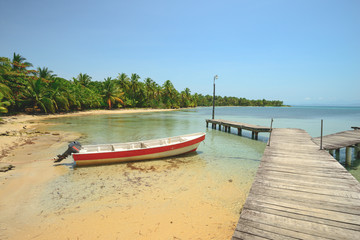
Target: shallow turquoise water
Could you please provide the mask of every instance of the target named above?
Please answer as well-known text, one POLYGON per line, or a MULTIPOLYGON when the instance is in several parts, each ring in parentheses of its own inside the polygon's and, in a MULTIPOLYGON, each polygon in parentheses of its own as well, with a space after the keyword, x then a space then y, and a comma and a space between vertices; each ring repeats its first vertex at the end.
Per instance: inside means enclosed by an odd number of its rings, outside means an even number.
MULTIPOLYGON (((258 142, 250 139, 251 133, 247 131, 243 131, 245 137, 238 137, 235 130, 230 134, 206 127, 205 119, 211 118, 212 108, 197 108, 184 110, 167 112, 147 113, 108 115, 96 115, 76 117, 69 117, 50 120, 48 121, 61 124, 50 127, 57 130, 69 130, 84 133, 85 137, 79 140, 83 144, 94 144, 123 142, 143 140, 173 136, 197 132, 206 132, 206 141, 199 146, 196 157, 205 163, 204 170, 215 171, 220 175, 232 177, 242 174, 248 176, 248 172, 255 173, 264 150, 268 137, 268 133, 260 133, 258 142)), ((320 121, 324 119, 324 135, 351 129, 351 126, 360 126, 360 107, 286 107, 282 108, 270 107, 216 107, 215 118, 219 118, 260 125, 270 126, 271 117, 274 119, 273 128, 299 128, 304 129, 313 137, 320 136, 320 121)), ((353 162, 353 167, 349 170, 359 179, 359 170, 355 169, 359 166, 359 158, 353 162)), ((341 162, 344 162, 344 151, 342 151, 341 162)))
POLYGON ((71 117, 48 120, 51 122, 60 123, 60 125, 53 126, 52 129, 61 130, 70 130, 83 133, 85 137, 79 141, 83 144, 89 144, 110 143, 136 141, 180 135, 197 132, 206 132, 206 139, 199 147, 197 152, 200 157, 205 160, 207 164, 217 169, 225 169, 232 171, 235 166, 243 167, 246 166, 252 169, 256 169, 265 147, 266 135, 260 139, 263 141, 254 141, 248 138, 242 138, 232 134, 228 134, 220 131, 215 131, 210 128, 206 128, 205 120, 208 116, 208 108, 199 108, 198 109, 166 112, 129 114, 107 115, 98 115, 75 117, 71 117))

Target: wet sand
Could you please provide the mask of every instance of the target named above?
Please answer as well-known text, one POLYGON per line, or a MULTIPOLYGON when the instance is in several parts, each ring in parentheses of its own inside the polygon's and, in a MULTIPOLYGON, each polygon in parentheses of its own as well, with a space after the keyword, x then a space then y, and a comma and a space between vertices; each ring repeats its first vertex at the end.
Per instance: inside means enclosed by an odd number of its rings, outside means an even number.
MULTIPOLYGON (((26 121, 33 121, 33 123, 25 122, 24 118, 18 117, 1 126, 17 127, 17 131, 22 131, 21 136, 1 136, 0 138, 17 139, 18 145, 6 153, 6 157, 2 157, 0 161, 16 165, 14 170, 0 173, 0 239, 231 239, 241 208, 245 201, 243 189, 250 189, 249 183, 243 182, 242 178, 234 176, 219 176, 217 172, 206 171, 206 161, 197 154, 191 154, 184 157, 171 158, 159 161, 152 161, 81 168, 73 168, 71 158, 67 159, 59 164, 55 164, 49 159, 66 149, 67 142, 80 137, 78 133, 64 132, 53 133, 37 132, 31 127, 36 127, 37 123, 31 116, 25 116, 26 121), (220 188, 222 195, 217 194, 220 188), (23 129, 24 122, 27 127, 23 129)), ((249 172, 247 178, 253 179, 255 172, 249 172)))

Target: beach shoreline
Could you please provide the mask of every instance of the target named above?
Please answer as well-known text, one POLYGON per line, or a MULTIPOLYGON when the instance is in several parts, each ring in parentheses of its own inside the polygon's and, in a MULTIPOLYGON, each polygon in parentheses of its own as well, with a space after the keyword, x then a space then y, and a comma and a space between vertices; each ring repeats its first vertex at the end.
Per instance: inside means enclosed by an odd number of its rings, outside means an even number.
MULTIPOLYGON (((0 131, 0 163, 2 158, 6 157, 10 152, 20 145, 26 143, 32 137, 44 134, 44 132, 37 130, 42 123, 42 120, 58 118, 78 116, 97 115, 120 114, 148 113, 157 112, 174 111, 178 109, 153 109, 141 108, 139 109, 128 109, 106 110, 94 110, 75 112, 57 114, 35 115, 21 114, 9 116, 1 116, 0 131)), ((56 132, 52 134, 60 134, 60 132, 56 132)))

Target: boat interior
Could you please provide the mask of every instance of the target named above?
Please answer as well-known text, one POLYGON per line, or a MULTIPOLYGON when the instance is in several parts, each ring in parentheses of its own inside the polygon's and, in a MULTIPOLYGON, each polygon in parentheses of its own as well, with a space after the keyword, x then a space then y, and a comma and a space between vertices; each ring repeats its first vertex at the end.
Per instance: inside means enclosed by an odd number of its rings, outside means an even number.
POLYGON ((168 145, 175 144, 190 140, 194 138, 194 136, 178 136, 180 137, 175 137, 160 139, 144 141, 135 142, 123 143, 108 144, 96 145, 84 145, 80 151, 80 153, 97 153, 102 152, 121 151, 132 150, 150 148, 159 147, 168 145))

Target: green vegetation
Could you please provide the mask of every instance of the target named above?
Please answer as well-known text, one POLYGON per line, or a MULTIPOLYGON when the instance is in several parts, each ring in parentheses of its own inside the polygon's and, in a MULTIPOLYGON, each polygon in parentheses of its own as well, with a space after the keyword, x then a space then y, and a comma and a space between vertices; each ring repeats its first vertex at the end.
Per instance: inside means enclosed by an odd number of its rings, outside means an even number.
MULTIPOLYGON (((189 87, 180 92, 176 90, 174 86, 170 80, 165 81, 163 85, 160 85, 150 78, 145 78, 143 82, 138 74, 134 73, 129 76, 124 73, 119 74, 116 78, 107 77, 102 81, 93 81, 89 75, 81 73, 75 78, 69 80, 59 77, 46 67, 34 69, 29 69, 34 66, 19 54, 14 53, 12 60, 5 57, 0 57, 0 113, 14 113, 18 112, 39 113, 52 113, 101 108, 113 109, 114 108, 133 108, 140 107, 163 108, 181 108, 201 106, 212 106, 212 96, 208 95, 204 96, 196 93, 192 95, 189 87)), ((283 101, 251 100, 243 98, 216 96, 216 106, 283 106, 283 101)))

